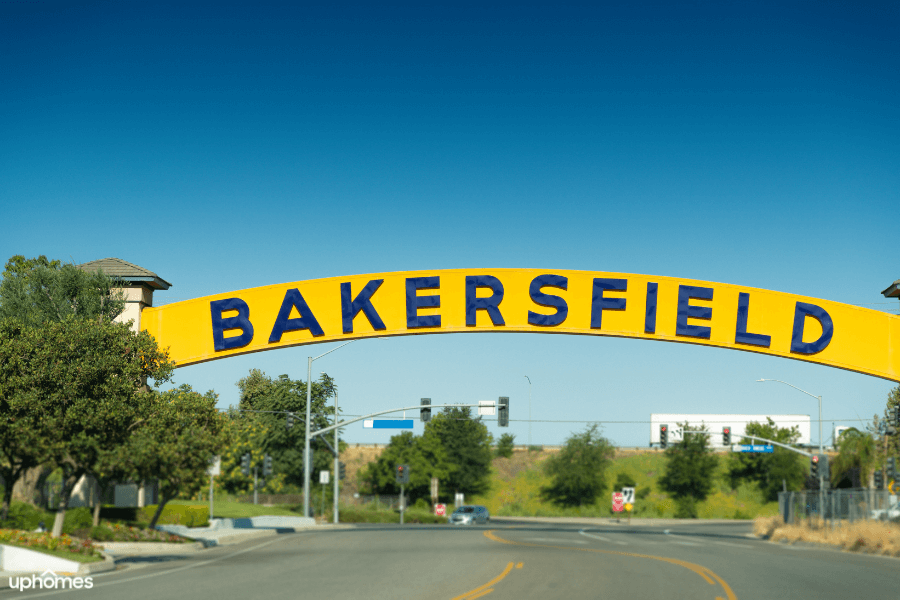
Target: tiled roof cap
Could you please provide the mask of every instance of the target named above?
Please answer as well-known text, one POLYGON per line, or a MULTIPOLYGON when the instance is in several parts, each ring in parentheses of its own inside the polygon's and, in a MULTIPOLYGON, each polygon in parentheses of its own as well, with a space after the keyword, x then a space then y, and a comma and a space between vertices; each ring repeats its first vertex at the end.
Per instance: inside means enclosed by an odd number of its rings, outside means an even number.
POLYGON ((151 288, 165 290, 171 287, 170 283, 164 280, 154 273, 144 268, 117 258, 106 258, 77 265, 79 269, 91 272, 101 270, 108 276, 125 282, 142 283, 147 285, 151 288))

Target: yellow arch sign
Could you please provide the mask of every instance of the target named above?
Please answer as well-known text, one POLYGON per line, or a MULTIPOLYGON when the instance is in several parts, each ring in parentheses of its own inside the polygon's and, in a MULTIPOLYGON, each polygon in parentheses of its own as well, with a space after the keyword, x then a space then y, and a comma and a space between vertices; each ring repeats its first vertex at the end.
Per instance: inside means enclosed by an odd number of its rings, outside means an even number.
POLYGON ((749 351, 832 366, 900 382, 900 317, 879 311, 773 291, 686 279, 621 273, 522 269, 457 269, 447 270, 383 273, 294 282, 230 292, 143 310, 141 324, 165 348, 179 367, 240 354, 307 344, 383 336, 473 332, 525 332, 612 336, 689 343, 749 351))

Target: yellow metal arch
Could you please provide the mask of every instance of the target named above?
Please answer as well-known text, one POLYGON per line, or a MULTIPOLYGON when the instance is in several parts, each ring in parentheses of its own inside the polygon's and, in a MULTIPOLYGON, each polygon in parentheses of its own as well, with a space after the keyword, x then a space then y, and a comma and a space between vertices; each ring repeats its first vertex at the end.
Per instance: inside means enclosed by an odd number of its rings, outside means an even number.
POLYGON ((865 308, 784 293, 727 284, 639 274, 533 269, 457 269, 369 274, 286 283, 214 295, 142 310, 141 325, 168 351, 178 367, 245 353, 309 344, 383 336, 473 332, 525 332, 612 336, 698 344, 755 352, 821 364, 900 382, 900 317, 865 308))

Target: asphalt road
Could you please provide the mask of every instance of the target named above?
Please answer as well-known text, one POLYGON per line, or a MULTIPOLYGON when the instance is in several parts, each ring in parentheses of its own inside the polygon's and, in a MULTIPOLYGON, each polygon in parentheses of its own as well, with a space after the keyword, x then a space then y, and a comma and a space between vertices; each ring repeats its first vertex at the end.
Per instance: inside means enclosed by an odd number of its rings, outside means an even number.
POLYGON ((748 538, 749 523, 690 523, 630 526, 623 523, 597 526, 506 521, 488 526, 457 528, 446 526, 368 526, 283 535, 166 559, 129 559, 115 572, 94 576, 94 589, 60 592, 4 590, 0 595, 27 598, 58 596, 98 599, 158 600, 165 597, 201 600, 308 598, 359 599, 385 598, 474 600, 489 595, 491 600, 530 598, 690 599, 769 600, 783 598, 798 599, 897 598, 900 593, 900 560, 814 548, 780 545, 748 538))

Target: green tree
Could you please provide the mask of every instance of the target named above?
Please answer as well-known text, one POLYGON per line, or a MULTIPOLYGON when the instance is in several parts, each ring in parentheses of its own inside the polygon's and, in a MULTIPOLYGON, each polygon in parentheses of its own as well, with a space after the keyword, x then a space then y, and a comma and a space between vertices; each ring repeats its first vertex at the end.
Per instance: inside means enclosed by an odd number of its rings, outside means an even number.
MULTIPOLYGON (((263 431, 259 451, 273 456, 273 468, 276 474, 284 474, 286 482, 291 485, 303 486, 303 450, 305 433, 306 383, 300 380, 291 380, 287 374, 274 379, 257 369, 252 369, 248 375, 237 382, 240 393, 239 410, 243 411, 240 417, 253 422, 263 431), (295 413, 294 425, 288 429, 286 411, 295 413)), ((328 403, 338 391, 333 379, 323 373, 318 380, 313 382, 311 392, 312 431, 333 425, 334 407, 328 403)), ((311 467, 311 477, 316 481, 319 470, 331 470, 333 456, 321 438, 317 436, 310 441, 313 460, 311 467)), ((263 460, 254 454, 253 460, 263 460)), ((328 441, 333 441, 333 434, 328 441)))
POLYGON ((152 401, 145 418, 136 429, 128 443, 126 452, 135 479, 139 481, 157 478, 159 486, 159 499, 157 509, 150 522, 151 529, 155 526, 166 503, 181 495, 191 498, 208 480, 207 471, 214 456, 226 445, 229 432, 229 420, 216 409, 217 395, 211 391, 201 395, 185 384, 176 389, 161 393, 152 393, 152 401))
MULTIPOLYGON (((742 480, 756 482, 767 501, 776 501, 785 484, 790 491, 802 489, 805 482, 807 469, 807 460, 803 455, 775 446, 773 454, 749 453, 735 453, 730 456, 728 465, 732 488, 736 488, 742 480)), ((744 430, 748 434, 786 444, 796 443, 800 436, 799 428, 778 427, 770 417, 766 423, 750 422, 744 430)), ((746 444, 755 443, 748 439, 741 442, 746 444)))
POLYGON ((447 453, 435 432, 427 428, 422 436, 415 436, 412 432, 406 431, 392 437, 390 443, 376 461, 368 465, 362 479, 367 482, 374 493, 384 493, 399 494, 400 486, 396 483, 395 470, 397 465, 409 464, 410 480, 404 491, 412 502, 430 496, 430 481, 434 477, 446 482, 454 467, 449 463, 447 453))
POLYGON ((20 388, 33 394, 28 410, 37 426, 47 457, 62 473, 62 486, 53 535, 58 536, 61 532, 65 511, 74 486, 81 476, 95 473, 103 463, 104 456, 124 444, 152 397, 146 383, 151 378, 155 385, 170 379, 173 367, 166 353, 158 349, 154 339, 144 331, 135 333, 126 324, 69 317, 63 321, 45 324, 31 340, 30 363, 20 379, 20 388))
MULTIPOLYGON (((700 434, 685 433, 682 441, 667 448, 665 454, 667 460, 664 472, 659 481, 660 487, 673 496, 678 504, 677 518, 697 518, 696 503, 707 498, 713 489, 715 472, 719 460, 710 450, 708 433, 700 434)), ((678 425, 684 429, 688 429, 688 423, 678 425)), ((706 431, 705 425, 699 430, 706 431)))
POLYGON ((26 259, 19 254, 10 258, 6 265, 0 281, 0 319, 14 317, 31 326, 38 326, 48 322, 59 322, 69 317, 98 318, 102 320, 112 320, 124 311, 125 301, 122 291, 115 288, 116 282, 101 271, 87 272, 78 268, 73 264, 62 264, 59 260, 50 261, 43 255, 37 258, 26 259))
POLYGON ((573 434, 568 438, 560 452, 547 459, 545 463, 545 471, 551 478, 551 482, 540 491, 544 498, 562 506, 580 506, 593 504, 605 487, 605 473, 610 464, 615 451, 611 443, 599 434, 599 427, 595 424, 587 427, 584 432, 573 434))
POLYGON ((514 444, 515 434, 505 433, 500 436, 500 437, 496 447, 496 454, 498 457, 511 458, 514 450, 514 444))
POLYGON ((0 471, 5 483, 1 518, 5 521, 8 516, 14 485, 28 469, 32 469, 49 460, 39 424, 40 414, 32 408, 38 403, 36 392, 29 384, 30 369, 36 358, 36 352, 39 342, 39 331, 25 326, 17 318, 0 319, 0 416, 0 471))
POLYGON ((448 491, 461 492, 471 495, 484 493, 489 489, 492 463, 492 437, 487 428, 480 418, 473 419, 470 407, 447 407, 424 426, 427 432, 433 432, 446 452, 448 462, 453 466, 441 488, 448 491))
POLYGON ((852 428, 845 431, 839 438, 838 451, 838 456, 831 461, 830 470, 831 481, 835 487, 851 487, 855 488, 868 487, 870 475, 874 470, 880 458, 877 451, 876 439, 869 433, 852 428))

